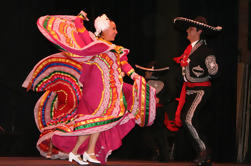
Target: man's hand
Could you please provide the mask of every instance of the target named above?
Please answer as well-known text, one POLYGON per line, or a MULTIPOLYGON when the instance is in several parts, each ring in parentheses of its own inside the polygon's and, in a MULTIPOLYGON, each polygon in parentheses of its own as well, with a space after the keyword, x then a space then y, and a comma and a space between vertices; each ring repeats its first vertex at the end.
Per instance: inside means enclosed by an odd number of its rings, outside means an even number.
POLYGON ((156 103, 159 103, 159 99, 160 98, 156 97, 156 103))

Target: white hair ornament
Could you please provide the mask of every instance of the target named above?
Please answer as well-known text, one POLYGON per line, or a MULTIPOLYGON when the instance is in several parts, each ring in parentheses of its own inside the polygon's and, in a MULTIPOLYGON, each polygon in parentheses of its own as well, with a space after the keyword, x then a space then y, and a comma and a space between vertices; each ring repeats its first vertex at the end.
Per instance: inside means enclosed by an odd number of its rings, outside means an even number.
POLYGON ((101 32, 109 28, 110 24, 110 19, 105 15, 107 14, 102 14, 102 15, 97 17, 94 22, 94 26, 96 30, 95 35, 98 36, 99 36, 101 32))

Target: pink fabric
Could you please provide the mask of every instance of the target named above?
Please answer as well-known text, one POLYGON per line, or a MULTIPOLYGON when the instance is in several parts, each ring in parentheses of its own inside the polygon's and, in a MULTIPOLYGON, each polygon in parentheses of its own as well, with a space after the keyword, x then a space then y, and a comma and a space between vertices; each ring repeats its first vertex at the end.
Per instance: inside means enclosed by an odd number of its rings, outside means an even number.
MULTIPOLYGON (((97 154, 97 159, 103 164, 105 164, 108 157, 111 153, 113 151, 119 148, 122 144, 122 139, 134 128, 135 124, 135 121, 132 117, 128 122, 121 125, 118 125, 108 130, 101 132, 97 141, 95 149, 95 153, 97 154)), ((68 136, 70 137, 60 136, 54 135, 52 139, 53 145, 60 149, 61 150, 67 153, 70 153, 74 147, 77 141, 78 136, 68 136)), ((86 150, 88 146, 89 140, 90 139, 88 139, 81 145, 78 151, 78 154, 83 154, 86 150)), ((128 116, 123 116, 126 117, 128 116)))
MULTIPOLYGON (((101 95, 104 88, 104 83, 102 77, 101 70, 95 65, 90 65, 83 62, 82 69, 82 73, 79 80, 83 85, 83 95, 81 99, 77 110, 78 114, 92 114, 94 110, 98 107, 101 99, 101 95)), ((118 124, 107 130, 101 132, 98 140, 96 146, 95 153, 98 154, 98 159, 104 164, 109 154, 114 150, 118 148, 122 144, 122 140, 127 133, 135 126, 134 116, 127 112, 123 117, 118 124), (126 122, 121 123, 124 119, 126 122)), ((53 145, 62 151, 67 153, 71 152, 75 145, 77 140, 77 136, 62 136, 54 134, 52 138, 53 145)), ((123 92, 125 96, 128 106, 127 108, 130 109, 132 105, 132 85, 123 83, 123 92)), ((83 143, 79 149, 78 153, 81 154, 87 149, 88 140, 83 143)))
MULTIPOLYGON (((50 137, 54 146, 64 152, 68 153, 71 152, 77 140, 77 136, 101 132, 95 147, 95 152, 98 156, 96 157, 104 164, 108 156, 114 150, 121 146, 122 140, 135 125, 135 114, 149 114, 144 110, 138 110, 139 103, 141 103, 141 93, 138 97, 138 91, 140 87, 136 84, 134 84, 137 90, 133 91, 132 85, 124 83, 121 76, 121 69, 126 73, 133 68, 128 64, 120 66, 122 60, 126 62, 129 49, 120 48, 117 53, 111 52, 109 51, 115 46, 100 40, 91 41, 88 31, 76 33, 76 27, 80 26, 80 20, 75 19, 75 28, 71 20, 64 20, 56 16, 52 17, 43 17, 38 20, 38 27, 45 37, 70 53, 79 55, 83 57, 90 56, 90 58, 83 62, 81 75, 79 79, 83 86, 81 99, 77 106, 77 116, 71 119, 72 121, 44 127, 37 146, 43 156, 44 156, 50 137), (122 95, 124 94, 128 106, 126 111, 122 102, 122 95), (59 26, 59 23, 63 23, 69 32, 66 30, 62 32, 59 26), (84 121, 87 119, 94 119, 98 120, 93 123, 84 121), (81 123, 77 122, 87 122, 86 127, 81 123), (131 108, 135 111, 133 113, 129 112, 131 108), (92 115, 91 114, 95 111, 99 112, 92 115), (133 105, 133 100, 138 103, 133 105), (80 44, 81 48, 77 48, 80 44)), ((88 140, 86 140, 79 149, 78 153, 81 154, 86 150, 88 144, 88 140)), ((149 117, 149 122, 145 123, 148 125, 152 123, 156 113, 148 112, 153 117, 149 117)), ((151 97, 153 105, 155 103, 154 94, 151 97)), ((138 117, 137 121, 145 121, 145 116, 143 120, 138 117)), ((150 111, 155 111, 155 107, 150 111)), ((141 126, 145 126, 143 122, 141 126)))
MULTIPOLYGON (((104 165, 106 161, 108 156, 112 151, 118 149, 122 144, 122 139, 132 130, 135 125, 135 121, 134 116, 129 113, 126 113, 128 114, 124 115, 122 120, 125 119, 129 119, 124 121, 127 123, 117 125, 112 128, 108 130, 104 131, 101 132, 96 144, 95 153, 96 153, 98 157, 97 156, 98 161, 99 159, 104 165)), ((52 138, 53 145, 63 151, 67 153, 71 152, 75 145, 77 141, 77 136, 64 136, 54 135, 52 138)), ((132 106, 132 85, 125 83, 123 83, 123 93, 125 96, 127 104, 127 108, 130 109, 132 106)), ((86 103, 84 100, 81 100, 79 106, 78 113, 86 114, 90 114, 94 111, 88 106, 90 104, 88 99, 88 105, 86 103)), ((86 150, 88 145, 88 140, 86 140, 81 146, 78 151, 79 154, 83 154, 86 150)), ((97 86, 98 85, 92 82, 94 80, 98 81, 99 77, 98 75, 96 78, 90 79, 89 78, 91 85, 95 85, 93 87, 97 86)), ((93 76, 86 75, 80 79, 86 81, 86 78, 94 77, 97 76, 90 73, 92 72, 88 73, 93 76)), ((97 91, 93 90, 95 91, 90 91, 97 95, 97 91)), ((87 86, 86 89, 87 89, 91 88, 87 86)), ((95 101, 97 100, 93 100, 91 101, 95 101)), ((92 98, 94 99, 93 95, 92 98)), ((85 87, 85 85, 82 86, 85 87)), ((82 96, 85 97, 85 95, 82 96)), ((94 103, 97 104, 97 102, 94 103)))
POLYGON ((96 65, 89 65, 84 63, 82 66, 83 67, 82 72, 83 73, 80 77, 80 80, 83 85, 83 90, 84 94, 81 99, 78 108, 78 113, 81 114, 91 114, 97 108, 99 103, 100 103, 101 95, 104 88, 103 85, 104 84, 102 78, 101 72, 96 65))
POLYGON ((123 92, 126 99, 127 104, 127 108, 128 110, 131 109, 132 105, 132 100, 133 102, 132 98, 132 94, 133 86, 132 85, 127 83, 123 83, 123 92))
MULTIPOLYGON (((78 48, 79 43, 79 39, 72 39, 74 35, 73 36, 71 35, 77 32, 77 30, 74 24, 72 24, 72 20, 67 20, 67 16, 65 19, 62 19, 62 16, 43 16, 38 19, 37 24, 38 27, 42 34, 49 40, 55 44, 59 46, 65 50, 74 54, 85 56, 96 55, 110 50, 113 49, 113 46, 105 42, 97 40, 92 42, 92 40, 88 33, 80 33, 79 38, 81 38, 83 42, 80 42, 81 48, 78 48), (61 23, 66 25, 64 27, 64 31, 61 30, 62 27, 60 27, 61 23), (48 19, 53 19, 53 21, 48 21, 48 19), (51 24, 46 26, 45 26, 45 23, 51 24), (84 44, 88 44, 86 45, 83 47, 84 44)), ((80 26, 78 21, 76 21, 77 26, 80 26)), ((79 19, 76 16, 75 19, 79 19)))
MULTIPOLYGON (((97 159, 103 163, 101 164, 105 164, 108 157, 107 155, 110 155, 112 151, 113 151, 119 148, 122 144, 122 139, 133 129, 135 125, 135 121, 133 116, 128 113, 126 114, 128 115, 124 115, 124 118, 128 118, 128 121, 125 123, 120 125, 116 125, 116 126, 108 130, 101 132, 97 141, 95 149, 95 153, 97 154, 97 159)), ((53 145, 60 149, 61 150, 67 153, 70 153, 74 147, 77 141, 78 136, 62 136, 54 135, 52 138, 53 145)), ((125 96, 127 104, 127 108, 131 108, 132 106, 132 85, 125 83, 123 85, 123 92, 125 96)), ((79 106, 79 113, 83 113, 88 114, 92 113, 93 109, 91 109, 85 104, 84 100, 81 100, 79 106)), ((88 146, 89 140, 88 138, 82 145, 81 145, 78 151, 79 154, 83 154, 86 150, 88 146)))
POLYGON ((133 69, 131 65, 128 63, 122 65, 122 70, 126 73, 127 73, 132 69, 133 69))
POLYGON ((130 51, 128 50, 130 49, 123 48, 123 52, 120 56, 120 60, 123 61, 128 61, 127 55, 128 55, 130 51))
MULTIPOLYGON (((78 34, 82 40, 87 45, 92 42, 93 42, 93 41, 89 35, 89 33, 86 29, 85 31, 81 33, 82 32, 78 32, 78 34)), ((83 20, 79 17, 76 17, 75 22, 75 26, 77 29, 81 29, 85 28, 83 24, 83 20)))
POLYGON ((83 56, 97 55, 98 54, 106 51, 112 49, 108 44, 98 41, 91 43, 93 44, 87 45, 88 46, 81 48, 83 49, 75 49, 67 46, 58 41, 55 41, 55 45, 56 44, 63 48, 69 52, 71 52, 71 53, 83 56))
POLYGON ((73 32, 74 37, 79 46, 83 48, 84 46, 85 48, 86 44, 81 38, 77 32, 73 32))

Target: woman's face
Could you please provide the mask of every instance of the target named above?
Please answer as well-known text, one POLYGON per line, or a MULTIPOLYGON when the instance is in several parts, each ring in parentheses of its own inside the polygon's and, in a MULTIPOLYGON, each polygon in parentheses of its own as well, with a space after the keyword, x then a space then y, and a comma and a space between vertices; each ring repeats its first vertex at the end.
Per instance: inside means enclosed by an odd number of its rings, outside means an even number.
POLYGON ((110 25, 108 29, 104 30, 101 35, 102 38, 107 41, 114 41, 117 33, 118 33, 116 28, 116 24, 112 21, 110 21, 110 25))

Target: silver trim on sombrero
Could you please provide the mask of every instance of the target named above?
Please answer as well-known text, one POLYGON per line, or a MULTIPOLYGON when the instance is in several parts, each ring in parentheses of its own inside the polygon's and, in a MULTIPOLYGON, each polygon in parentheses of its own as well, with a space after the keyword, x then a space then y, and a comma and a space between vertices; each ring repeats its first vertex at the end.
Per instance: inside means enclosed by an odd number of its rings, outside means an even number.
POLYGON ((200 25, 213 30, 216 31, 221 31, 222 29, 222 27, 220 26, 214 27, 200 22, 192 20, 193 19, 190 19, 182 17, 178 17, 174 19, 174 23, 176 23, 177 20, 182 21, 189 22, 200 25))

